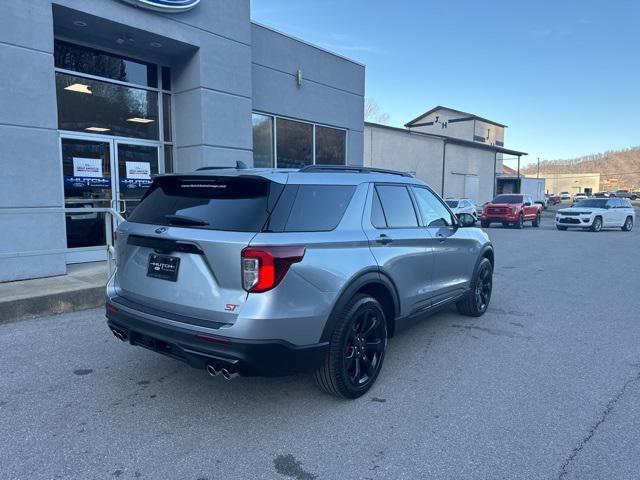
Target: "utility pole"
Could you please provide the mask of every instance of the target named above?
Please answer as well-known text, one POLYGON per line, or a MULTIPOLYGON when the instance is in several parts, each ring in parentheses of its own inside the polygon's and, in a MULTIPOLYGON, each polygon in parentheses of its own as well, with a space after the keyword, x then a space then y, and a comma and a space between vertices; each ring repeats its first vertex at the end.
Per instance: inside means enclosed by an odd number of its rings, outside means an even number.
POLYGON ((539 180, 540 176, 540 157, 537 157, 537 177, 539 180))

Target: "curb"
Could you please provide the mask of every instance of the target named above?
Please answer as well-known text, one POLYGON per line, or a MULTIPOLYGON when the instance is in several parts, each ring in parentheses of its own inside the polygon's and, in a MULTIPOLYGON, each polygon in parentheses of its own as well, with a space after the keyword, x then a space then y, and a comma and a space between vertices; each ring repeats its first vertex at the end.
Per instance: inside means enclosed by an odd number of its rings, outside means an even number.
POLYGON ((82 289, 40 296, 1 302, 0 303, 0 324, 8 323, 46 315, 51 315, 64 313, 100 307, 104 305, 105 299, 105 286, 96 286, 82 289))

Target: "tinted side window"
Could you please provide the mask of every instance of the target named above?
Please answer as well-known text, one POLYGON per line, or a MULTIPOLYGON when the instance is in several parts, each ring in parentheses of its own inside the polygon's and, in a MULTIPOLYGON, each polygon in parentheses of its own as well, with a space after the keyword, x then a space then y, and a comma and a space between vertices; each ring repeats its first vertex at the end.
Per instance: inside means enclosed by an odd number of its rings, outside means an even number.
POLYGON ((383 228, 387 227, 386 221, 380 200, 379 196, 375 188, 373 194, 373 202, 372 207, 371 222, 374 227, 379 228, 383 228))
POLYGON ((376 187, 386 219, 388 227, 393 228, 416 227, 418 226, 416 214, 408 191, 406 187, 398 185, 380 185, 376 187))
POLYGON ((336 228, 343 216, 355 191, 356 186, 346 185, 287 185, 264 231, 279 232, 309 232, 330 231, 336 228))
POLYGON ((413 187, 413 189, 423 222, 424 225, 428 227, 435 227, 450 226, 454 223, 451 215, 444 205, 432 192, 425 188, 413 187))

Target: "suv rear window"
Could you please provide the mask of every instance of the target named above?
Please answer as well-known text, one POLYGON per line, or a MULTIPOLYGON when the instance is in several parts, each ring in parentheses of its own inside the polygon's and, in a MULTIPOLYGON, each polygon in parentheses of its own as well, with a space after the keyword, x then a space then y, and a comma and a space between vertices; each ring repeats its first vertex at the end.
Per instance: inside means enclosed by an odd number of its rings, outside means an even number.
POLYGON ((273 207, 283 189, 283 185, 259 178, 219 177, 197 177, 160 177, 155 180, 141 201, 128 218, 132 222, 159 225, 169 225, 230 231, 259 232, 266 222, 273 207))
POLYGON ((336 228, 340 222, 350 202, 356 187, 351 185, 295 185, 291 184, 286 186, 284 191, 274 210, 264 230, 270 232, 311 232, 330 231, 336 228))

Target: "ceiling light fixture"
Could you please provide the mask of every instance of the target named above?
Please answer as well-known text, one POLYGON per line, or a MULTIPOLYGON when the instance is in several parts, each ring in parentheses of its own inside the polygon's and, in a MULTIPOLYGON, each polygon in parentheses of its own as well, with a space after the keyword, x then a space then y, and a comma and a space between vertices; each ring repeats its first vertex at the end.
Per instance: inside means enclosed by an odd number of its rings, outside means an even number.
POLYGON ((88 94, 92 94, 92 93, 89 86, 85 84, 77 83, 75 83, 63 88, 66 90, 81 93, 88 94))
POLYGON ((78 27, 87 27, 88 24, 86 22, 79 20, 77 20, 73 22, 73 26, 74 25, 78 27))
POLYGON ((98 127, 93 126, 85 128, 86 131, 97 132, 106 132, 111 130, 108 128, 98 127))
POLYGON ((144 118, 138 117, 135 117, 127 119, 128 122, 132 122, 136 123, 147 124, 155 122, 155 120, 153 119, 144 118))

